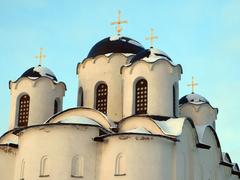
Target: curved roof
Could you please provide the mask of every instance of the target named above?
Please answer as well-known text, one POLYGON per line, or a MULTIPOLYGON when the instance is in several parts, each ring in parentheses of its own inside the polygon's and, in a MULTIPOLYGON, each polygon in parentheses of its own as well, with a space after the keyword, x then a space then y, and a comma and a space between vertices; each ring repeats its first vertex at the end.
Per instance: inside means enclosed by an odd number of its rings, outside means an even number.
POLYGON ((157 60, 162 59, 170 61, 172 61, 170 57, 164 52, 158 49, 153 48, 149 48, 151 49, 144 50, 135 55, 131 60, 130 63, 133 63, 139 60, 144 60, 148 62, 155 62, 157 60))
POLYGON ((36 79, 42 77, 46 77, 51 79, 55 81, 57 81, 57 79, 55 75, 51 70, 46 67, 43 67, 39 65, 39 66, 29 68, 29 69, 22 74, 20 78, 25 77, 32 79, 36 79))
POLYGON ((94 120, 90 118, 79 116, 68 116, 70 117, 66 117, 66 118, 59 121, 59 123, 66 124, 70 123, 73 124, 78 124, 93 125, 100 126, 101 128, 101 125, 97 122, 94 120))
POLYGON ((144 47, 138 42, 137 41, 127 37, 116 35, 117 36, 108 37, 100 41, 93 46, 88 55, 87 58, 94 57, 100 55, 111 53, 127 53, 136 54, 144 50, 144 47))
POLYGON ((187 103, 196 104, 201 104, 205 103, 210 104, 208 100, 202 96, 194 93, 190 93, 192 94, 189 94, 185 96, 184 96, 179 100, 179 104, 182 105, 187 103))

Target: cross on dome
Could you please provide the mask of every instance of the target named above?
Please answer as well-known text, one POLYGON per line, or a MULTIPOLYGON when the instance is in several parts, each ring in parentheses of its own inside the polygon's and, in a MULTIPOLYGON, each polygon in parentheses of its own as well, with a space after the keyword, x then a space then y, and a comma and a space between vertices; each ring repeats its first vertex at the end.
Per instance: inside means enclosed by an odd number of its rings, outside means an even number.
POLYGON ((121 25, 122 24, 126 24, 129 22, 127 20, 121 21, 121 12, 119 9, 118 14, 118 20, 114 22, 111 22, 111 25, 115 25, 116 24, 117 26, 116 29, 119 36, 122 30, 121 25))
POLYGON ((192 76, 192 80, 191 84, 187 84, 187 86, 192 88, 192 93, 194 93, 195 87, 198 86, 198 83, 195 82, 195 80, 194 76, 192 76))
POLYGON ((38 60, 39 58, 39 66, 42 66, 42 60, 46 58, 46 54, 45 56, 42 51, 45 49, 41 48, 40 49, 40 53, 34 57, 38 60))
POLYGON ((145 39, 150 41, 150 44, 153 49, 154 41, 154 40, 160 38, 158 36, 154 36, 154 30, 152 27, 150 30, 150 36, 145 38, 145 39))

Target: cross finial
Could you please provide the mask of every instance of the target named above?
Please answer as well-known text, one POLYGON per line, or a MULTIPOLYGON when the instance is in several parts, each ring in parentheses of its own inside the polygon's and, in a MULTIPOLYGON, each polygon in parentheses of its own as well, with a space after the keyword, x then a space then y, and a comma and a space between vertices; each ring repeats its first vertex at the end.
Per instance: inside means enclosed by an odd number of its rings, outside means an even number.
POLYGON ((195 82, 194 76, 192 76, 192 80, 191 84, 188 84, 186 85, 192 88, 192 93, 194 93, 195 87, 198 86, 198 83, 195 82))
POLYGON ((154 30, 152 27, 150 30, 150 36, 145 38, 146 40, 150 40, 151 47, 153 47, 154 43, 154 40, 160 38, 158 36, 154 36, 154 30))
POLYGON ((45 49, 41 48, 40 49, 40 53, 34 57, 37 59, 39 59, 39 66, 42 66, 42 60, 46 58, 46 54, 45 56, 42 51, 45 49))
POLYGON ((114 22, 111 23, 111 25, 115 25, 116 23, 117 27, 116 29, 118 34, 119 36, 122 30, 121 25, 122 24, 126 24, 129 22, 127 20, 121 21, 121 12, 119 9, 118 14, 118 20, 114 22))

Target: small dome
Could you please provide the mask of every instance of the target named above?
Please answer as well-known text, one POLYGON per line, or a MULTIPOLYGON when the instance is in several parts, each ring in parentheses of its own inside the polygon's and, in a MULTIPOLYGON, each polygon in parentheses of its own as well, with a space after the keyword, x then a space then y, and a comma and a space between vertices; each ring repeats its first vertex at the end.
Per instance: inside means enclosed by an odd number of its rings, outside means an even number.
POLYGON ((197 104, 201 104, 205 103, 209 104, 209 101, 207 99, 200 95, 193 93, 191 94, 189 94, 183 97, 179 100, 179 104, 182 105, 188 103, 197 104))
POLYGON ((137 54, 131 59, 130 63, 133 63, 140 60, 144 60, 148 62, 155 62, 156 60, 163 59, 170 61, 172 61, 170 57, 164 52, 158 49, 153 48, 151 47, 150 49, 144 50, 137 54))
POLYGON ((125 37, 117 35, 115 36, 109 37, 102 40, 93 46, 88 55, 87 58, 92 57, 96 57, 94 56, 101 55, 111 53, 125 53, 136 54, 144 50, 144 47, 138 42, 132 39, 125 37))
POLYGON ((53 72, 49 69, 45 67, 39 66, 35 67, 33 67, 24 72, 21 76, 22 77, 27 77, 32 79, 36 79, 42 77, 47 77, 55 81, 57 81, 57 79, 53 72))

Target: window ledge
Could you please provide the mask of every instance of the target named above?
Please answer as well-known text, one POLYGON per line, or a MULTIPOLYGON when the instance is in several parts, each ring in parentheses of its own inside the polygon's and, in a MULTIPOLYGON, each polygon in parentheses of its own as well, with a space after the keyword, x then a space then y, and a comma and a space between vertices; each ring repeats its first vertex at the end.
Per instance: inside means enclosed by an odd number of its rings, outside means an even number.
POLYGON ((83 176, 81 176, 71 175, 72 178, 83 178, 83 176))
POLYGON ((50 177, 50 175, 41 175, 38 177, 50 177))
POLYGON ((113 176, 126 176, 126 173, 122 173, 124 174, 116 174, 113 176))

